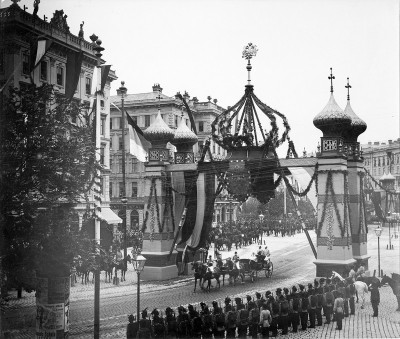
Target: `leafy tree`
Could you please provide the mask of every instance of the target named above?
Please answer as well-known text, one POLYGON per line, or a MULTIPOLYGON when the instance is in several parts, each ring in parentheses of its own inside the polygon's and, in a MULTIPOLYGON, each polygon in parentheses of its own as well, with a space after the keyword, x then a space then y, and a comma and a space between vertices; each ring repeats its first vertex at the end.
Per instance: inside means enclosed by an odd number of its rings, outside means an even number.
POLYGON ((10 94, 5 100, 0 118, 0 185, 1 211, 0 215, 3 239, 2 268, 6 273, 7 280, 20 288, 33 289, 35 274, 58 276, 69 275, 73 260, 85 237, 79 233, 73 208, 78 203, 88 201, 88 194, 92 188, 99 164, 95 161, 95 146, 91 123, 85 108, 56 94, 52 85, 45 85, 38 87, 31 85, 25 88, 10 90, 10 94))

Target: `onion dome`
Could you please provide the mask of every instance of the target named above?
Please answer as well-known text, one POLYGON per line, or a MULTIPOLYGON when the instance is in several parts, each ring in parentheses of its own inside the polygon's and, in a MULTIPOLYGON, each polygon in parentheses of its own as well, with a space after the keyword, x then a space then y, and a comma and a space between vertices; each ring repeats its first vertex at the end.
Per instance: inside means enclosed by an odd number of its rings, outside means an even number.
POLYGON ((351 119, 351 126, 349 130, 347 132, 345 137, 347 142, 356 142, 359 135, 361 135, 367 128, 367 124, 360 118, 355 114, 350 104, 350 97, 349 90, 351 87, 349 83, 349 78, 347 78, 348 83, 345 87, 348 89, 347 102, 347 103, 346 107, 344 111, 351 119))
POLYGON ((174 131, 168 127, 168 126, 164 121, 161 116, 160 111, 158 111, 157 117, 153 123, 143 132, 146 139, 152 143, 153 147, 161 146, 165 147, 166 144, 171 141, 174 137, 174 131))
POLYGON ((331 80, 331 95, 329 100, 327 104, 324 108, 318 115, 314 117, 313 122, 314 126, 322 131, 324 137, 334 137, 343 136, 343 133, 350 128, 351 121, 351 117, 344 112, 339 106, 336 101, 333 95, 333 89, 332 80, 336 78, 332 74, 332 67, 331 70, 331 76, 327 78, 331 80))
POLYGON ((176 148, 180 148, 184 147, 187 148, 192 146, 196 143, 197 143, 198 139, 197 135, 186 125, 185 121, 182 117, 179 125, 175 132, 175 134, 172 143, 174 145, 178 147, 176 148))

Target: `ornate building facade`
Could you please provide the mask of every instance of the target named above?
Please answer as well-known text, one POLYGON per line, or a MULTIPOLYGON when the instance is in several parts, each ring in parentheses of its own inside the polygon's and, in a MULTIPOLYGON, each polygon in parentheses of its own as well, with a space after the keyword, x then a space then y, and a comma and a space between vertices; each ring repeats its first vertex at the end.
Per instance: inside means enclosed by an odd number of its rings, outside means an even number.
MULTIPOLYGON (((49 22, 46 16, 43 20, 36 15, 29 13, 15 2, 9 7, 0 9, 0 98, 7 95, 9 87, 19 88, 33 82, 38 86, 45 84, 53 84, 56 91, 63 96, 67 91, 69 73, 73 72, 69 59, 72 54, 82 52, 83 55, 78 82, 72 100, 89 106, 90 101, 94 96, 92 84, 94 67, 98 64, 93 48, 94 43, 84 39, 83 23, 75 36, 67 23, 67 17, 62 10, 56 10, 49 22), (32 46, 37 46, 39 38, 51 42, 50 48, 46 50, 37 67, 31 72, 32 64, 35 60, 32 46)), ((102 195, 102 229, 112 231, 112 225, 121 220, 109 209, 109 177, 110 169, 109 164, 110 152, 110 90, 111 82, 117 79, 115 72, 110 69, 104 88, 104 94, 100 100, 101 127, 100 132, 100 160, 103 166, 101 179, 102 195)), ((82 218, 86 206, 83 202, 77 208, 80 228, 82 226, 82 218)), ((103 233, 102 238, 110 238, 107 242, 112 242, 112 232, 108 232, 108 237, 103 233)), ((94 207, 93 192, 89 200, 94 207)), ((106 63, 102 59, 101 64, 106 63)))
MULTIPOLYGON (((132 94, 127 94, 124 99, 124 108, 141 129, 145 131, 155 120, 159 108, 163 121, 175 132, 182 118, 190 128, 190 120, 183 102, 175 96, 168 96, 163 93, 163 88, 158 84, 154 84, 151 92, 132 94)), ((110 134, 110 179, 109 192, 111 209, 121 216, 123 207, 121 200, 123 190, 122 173, 122 150, 121 98, 117 95, 111 97, 110 134)), ((132 230, 135 226, 143 224, 144 198, 145 182, 144 177, 145 165, 127 152, 126 157, 126 167, 127 217, 127 229, 132 230)), ((198 141, 193 147, 195 160, 199 159, 206 141, 211 134, 211 122, 225 109, 217 104, 217 100, 210 97, 205 101, 201 102, 195 97, 191 98, 186 91, 183 96, 193 114, 197 132, 198 141)), ((229 221, 232 215, 232 220, 236 220, 236 201, 229 202, 224 196, 216 200, 214 215, 214 221, 229 221), (228 211, 231 205, 232 212, 228 211)), ((210 150, 214 160, 223 160, 227 154, 225 150, 211 140, 210 150)), ((169 144, 170 158, 174 157, 175 147, 169 144)), ((209 160, 208 153, 205 158, 209 160)))

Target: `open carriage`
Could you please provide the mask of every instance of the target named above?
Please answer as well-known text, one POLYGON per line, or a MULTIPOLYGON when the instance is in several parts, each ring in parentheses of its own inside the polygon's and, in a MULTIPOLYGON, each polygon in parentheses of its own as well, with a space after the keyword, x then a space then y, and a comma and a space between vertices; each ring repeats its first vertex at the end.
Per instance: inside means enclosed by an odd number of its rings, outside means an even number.
POLYGON ((268 258, 267 260, 263 260, 262 262, 258 262, 257 258, 253 256, 252 257, 242 258, 239 261, 243 271, 243 275, 246 277, 248 275, 253 283, 257 277, 258 279, 258 273, 263 271, 265 276, 269 278, 270 277, 272 276, 273 270, 273 265, 272 261, 268 258))

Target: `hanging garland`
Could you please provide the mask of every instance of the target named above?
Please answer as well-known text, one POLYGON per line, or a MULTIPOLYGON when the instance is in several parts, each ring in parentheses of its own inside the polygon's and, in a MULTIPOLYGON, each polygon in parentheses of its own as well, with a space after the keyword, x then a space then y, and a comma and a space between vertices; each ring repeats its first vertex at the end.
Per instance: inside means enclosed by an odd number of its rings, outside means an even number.
POLYGON ((347 235, 347 245, 349 248, 350 244, 349 242, 350 236, 349 232, 350 226, 350 195, 349 190, 348 173, 346 170, 344 173, 343 171, 344 179, 344 227, 346 231, 347 235))
POLYGON ((337 220, 338 220, 340 232, 342 239, 347 232, 348 243, 347 243, 349 247, 349 227, 347 227, 347 217, 349 205, 349 199, 348 184, 346 184, 346 177, 348 172, 343 170, 324 170, 317 172, 322 174, 327 173, 327 178, 325 190, 325 198, 320 222, 318 224, 317 233, 320 237, 323 223, 325 221, 326 211, 328 203, 328 196, 330 192, 333 204, 337 220), (344 177, 345 186, 344 197, 344 223, 341 219, 335 192, 333 187, 333 183, 332 176, 333 173, 343 173, 344 177))
POLYGON ((328 250, 332 250, 333 249, 334 241, 334 237, 333 226, 334 222, 333 215, 333 204, 329 203, 328 205, 327 203, 327 211, 326 215, 327 227, 327 246, 328 250))
POLYGON ((366 218, 365 203, 364 183, 364 179, 365 173, 361 172, 358 172, 359 177, 360 193, 359 213, 359 218, 360 218, 359 222, 359 226, 358 233, 359 234, 365 233, 365 222, 366 218))

